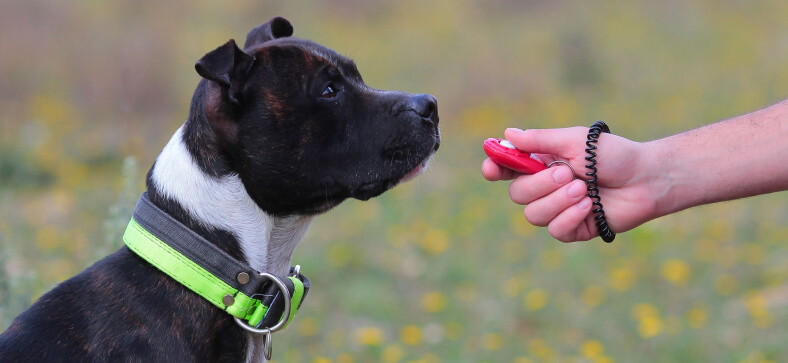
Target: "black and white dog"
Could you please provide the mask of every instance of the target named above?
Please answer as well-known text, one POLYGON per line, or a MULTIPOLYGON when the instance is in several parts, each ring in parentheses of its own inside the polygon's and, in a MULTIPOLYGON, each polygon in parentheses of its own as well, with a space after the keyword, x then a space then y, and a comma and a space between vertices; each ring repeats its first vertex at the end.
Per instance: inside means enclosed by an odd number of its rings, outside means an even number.
MULTIPOLYGON (((288 21, 278 16, 250 31, 242 51, 232 39, 196 62, 196 71, 203 77, 195 91, 187 121, 178 129, 156 160, 147 177, 147 195, 155 205, 233 257, 257 270, 283 276, 288 272, 293 251, 315 215, 321 214, 348 198, 367 200, 420 173, 440 144, 436 98, 430 95, 378 90, 367 86, 352 61, 315 42, 290 37, 293 29, 288 21)), ((177 362, 245 362, 263 360, 260 339, 241 330, 228 314, 181 285, 124 247, 41 297, 0 336, 0 362, 104 361, 177 362)))

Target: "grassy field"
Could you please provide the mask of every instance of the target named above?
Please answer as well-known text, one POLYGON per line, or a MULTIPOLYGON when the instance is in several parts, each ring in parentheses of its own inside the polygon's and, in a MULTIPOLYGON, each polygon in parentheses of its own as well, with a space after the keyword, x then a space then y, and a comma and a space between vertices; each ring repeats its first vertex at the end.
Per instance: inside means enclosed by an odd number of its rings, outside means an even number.
POLYGON ((619 236, 615 243, 561 244, 523 219, 522 208, 508 201, 507 183, 489 183, 480 178, 483 139, 502 135, 505 127, 536 128, 586 125, 603 118, 617 134, 643 142, 755 110, 788 98, 788 2, 670 1, 659 2, 577 1, 409 1, 380 3, 365 1, 200 1, 136 2, 12 0, 0 3, 0 331, 44 292, 122 245, 120 236, 144 184, 144 175, 168 138, 185 119, 191 94, 198 80, 193 62, 230 38, 243 39, 249 29, 276 14, 292 20, 296 36, 313 39, 355 59, 368 85, 437 95, 444 142, 428 173, 369 202, 349 201, 316 221, 294 256, 314 285, 296 322, 274 338, 275 362, 788 362, 788 263, 788 196, 783 193, 698 208, 660 219, 619 236))

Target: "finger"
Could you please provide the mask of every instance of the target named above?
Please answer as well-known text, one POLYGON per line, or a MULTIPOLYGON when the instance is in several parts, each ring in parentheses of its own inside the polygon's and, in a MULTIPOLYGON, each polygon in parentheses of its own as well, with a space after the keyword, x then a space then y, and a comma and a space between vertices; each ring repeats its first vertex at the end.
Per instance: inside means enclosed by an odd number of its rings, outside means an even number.
POLYGON ((560 241, 565 242, 585 241, 593 238, 598 234, 593 221, 593 217, 590 213, 592 205, 590 197, 583 197, 579 202, 564 210, 548 224, 548 231, 552 236, 560 241))
POLYGON ((546 196, 572 181, 574 177, 570 168, 566 166, 562 165, 544 170, 532 175, 523 175, 516 178, 511 184, 509 188, 510 198, 516 203, 523 205, 528 204, 538 199, 546 196))
POLYGON ((520 150, 532 153, 557 155, 568 159, 577 153, 575 149, 584 147, 585 136, 587 129, 583 127, 571 127, 573 128, 551 129, 530 129, 525 131, 513 128, 510 128, 505 131, 505 138, 520 150))
POLYGON ((536 200, 528 205, 524 211, 526 220, 533 225, 542 227, 546 226, 555 218, 566 209, 571 207, 580 201, 585 197, 587 189, 585 183, 579 180, 575 180, 547 196, 536 200))
POLYGON ((482 168, 482 174, 484 178, 490 181, 509 180, 513 179, 522 174, 516 172, 510 169, 501 166, 497 164, 488 158, 483 161, 482 168))

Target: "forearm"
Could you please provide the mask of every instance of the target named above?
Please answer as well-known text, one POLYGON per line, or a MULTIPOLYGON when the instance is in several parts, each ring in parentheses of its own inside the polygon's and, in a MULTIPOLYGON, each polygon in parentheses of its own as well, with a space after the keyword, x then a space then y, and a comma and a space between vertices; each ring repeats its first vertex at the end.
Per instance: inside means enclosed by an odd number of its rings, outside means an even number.
POLYGON ((788 189, 788 163, 784 158, 788 156, 788 100, 765 109, 669 137, 643 144, 650 158, 651 187, 657 201, 657 217, 699 205, 740 198, 788 189))

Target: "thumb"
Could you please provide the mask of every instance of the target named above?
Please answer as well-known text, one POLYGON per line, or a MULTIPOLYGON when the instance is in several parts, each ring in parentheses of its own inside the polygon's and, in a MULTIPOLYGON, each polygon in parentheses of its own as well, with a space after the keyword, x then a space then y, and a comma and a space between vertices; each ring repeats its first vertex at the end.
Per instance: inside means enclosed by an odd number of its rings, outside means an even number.
POLYGON ((506 129, 505 134, 506 139, 510 142, 517 148, 523 151, 531 153, 556 155, 562 158, 568 158, 575 155, 574 149, 578 147, 584 147, 585 135, 584 131, 582 127, 571 127, 573 128, 551 129, 531 129, 523 131, 519 129, 513 128, 506 129))

